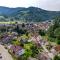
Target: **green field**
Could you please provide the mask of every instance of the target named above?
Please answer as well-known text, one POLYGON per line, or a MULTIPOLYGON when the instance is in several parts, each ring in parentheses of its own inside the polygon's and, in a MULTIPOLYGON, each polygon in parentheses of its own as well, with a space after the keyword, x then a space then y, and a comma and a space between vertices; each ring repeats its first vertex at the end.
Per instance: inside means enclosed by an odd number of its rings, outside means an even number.
POLYGON ((13 21, 9 22, 0 22, 0 24, 15 24, 15 22, 11 22, 13 21))

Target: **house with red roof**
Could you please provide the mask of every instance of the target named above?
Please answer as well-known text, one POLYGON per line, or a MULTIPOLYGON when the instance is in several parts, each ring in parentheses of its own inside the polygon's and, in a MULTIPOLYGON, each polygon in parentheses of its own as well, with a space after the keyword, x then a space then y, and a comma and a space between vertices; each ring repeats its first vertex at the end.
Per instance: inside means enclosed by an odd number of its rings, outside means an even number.
POLYGON ((57 51, 56 52, 60 53, 60 45, 58 45, 53 48, 57 51))

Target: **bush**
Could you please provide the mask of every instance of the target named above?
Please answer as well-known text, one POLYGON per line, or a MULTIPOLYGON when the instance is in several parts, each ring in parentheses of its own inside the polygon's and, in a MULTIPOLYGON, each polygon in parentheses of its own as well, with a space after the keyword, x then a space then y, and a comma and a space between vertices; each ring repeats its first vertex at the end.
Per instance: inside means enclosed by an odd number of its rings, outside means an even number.
POLYGON ((43 30, 39 30, 39 34, 42 36, 45 36, 45 31, 43 30))
POLYGON ((56 55, 54 58, 54 60, 60 60, 60 56, 56 55))

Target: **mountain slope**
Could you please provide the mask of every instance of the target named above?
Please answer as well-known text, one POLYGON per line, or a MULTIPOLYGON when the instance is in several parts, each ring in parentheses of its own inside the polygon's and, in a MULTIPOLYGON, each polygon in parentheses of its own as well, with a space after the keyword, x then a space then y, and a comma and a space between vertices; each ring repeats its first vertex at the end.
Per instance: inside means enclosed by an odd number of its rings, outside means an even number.
POLYGON ((0 16, 1 16, 5 17, 3 18, 0 17, 0 21, 3 21, 1 20, 6 21, 4 20, 9 21, 10 18, 10 20, 23 21, 21 20, 26 21, 33 21, 40 22, 38 21, 50 20, 54 18, 52 17, 59 16, 60 16, 60 11, 48 11, 35 7, 23 8, 21 7, 15 8, 1 7, 0 5, 0 16))

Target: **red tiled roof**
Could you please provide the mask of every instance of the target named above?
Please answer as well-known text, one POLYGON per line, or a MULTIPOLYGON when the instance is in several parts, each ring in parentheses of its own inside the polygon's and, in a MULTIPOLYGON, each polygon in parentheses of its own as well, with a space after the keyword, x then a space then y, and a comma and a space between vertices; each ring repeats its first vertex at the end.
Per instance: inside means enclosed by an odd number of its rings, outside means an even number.
POLYGON ((58 52, 60 52, 60 45, 59 45, 55 47, 55 50, 58 52))

